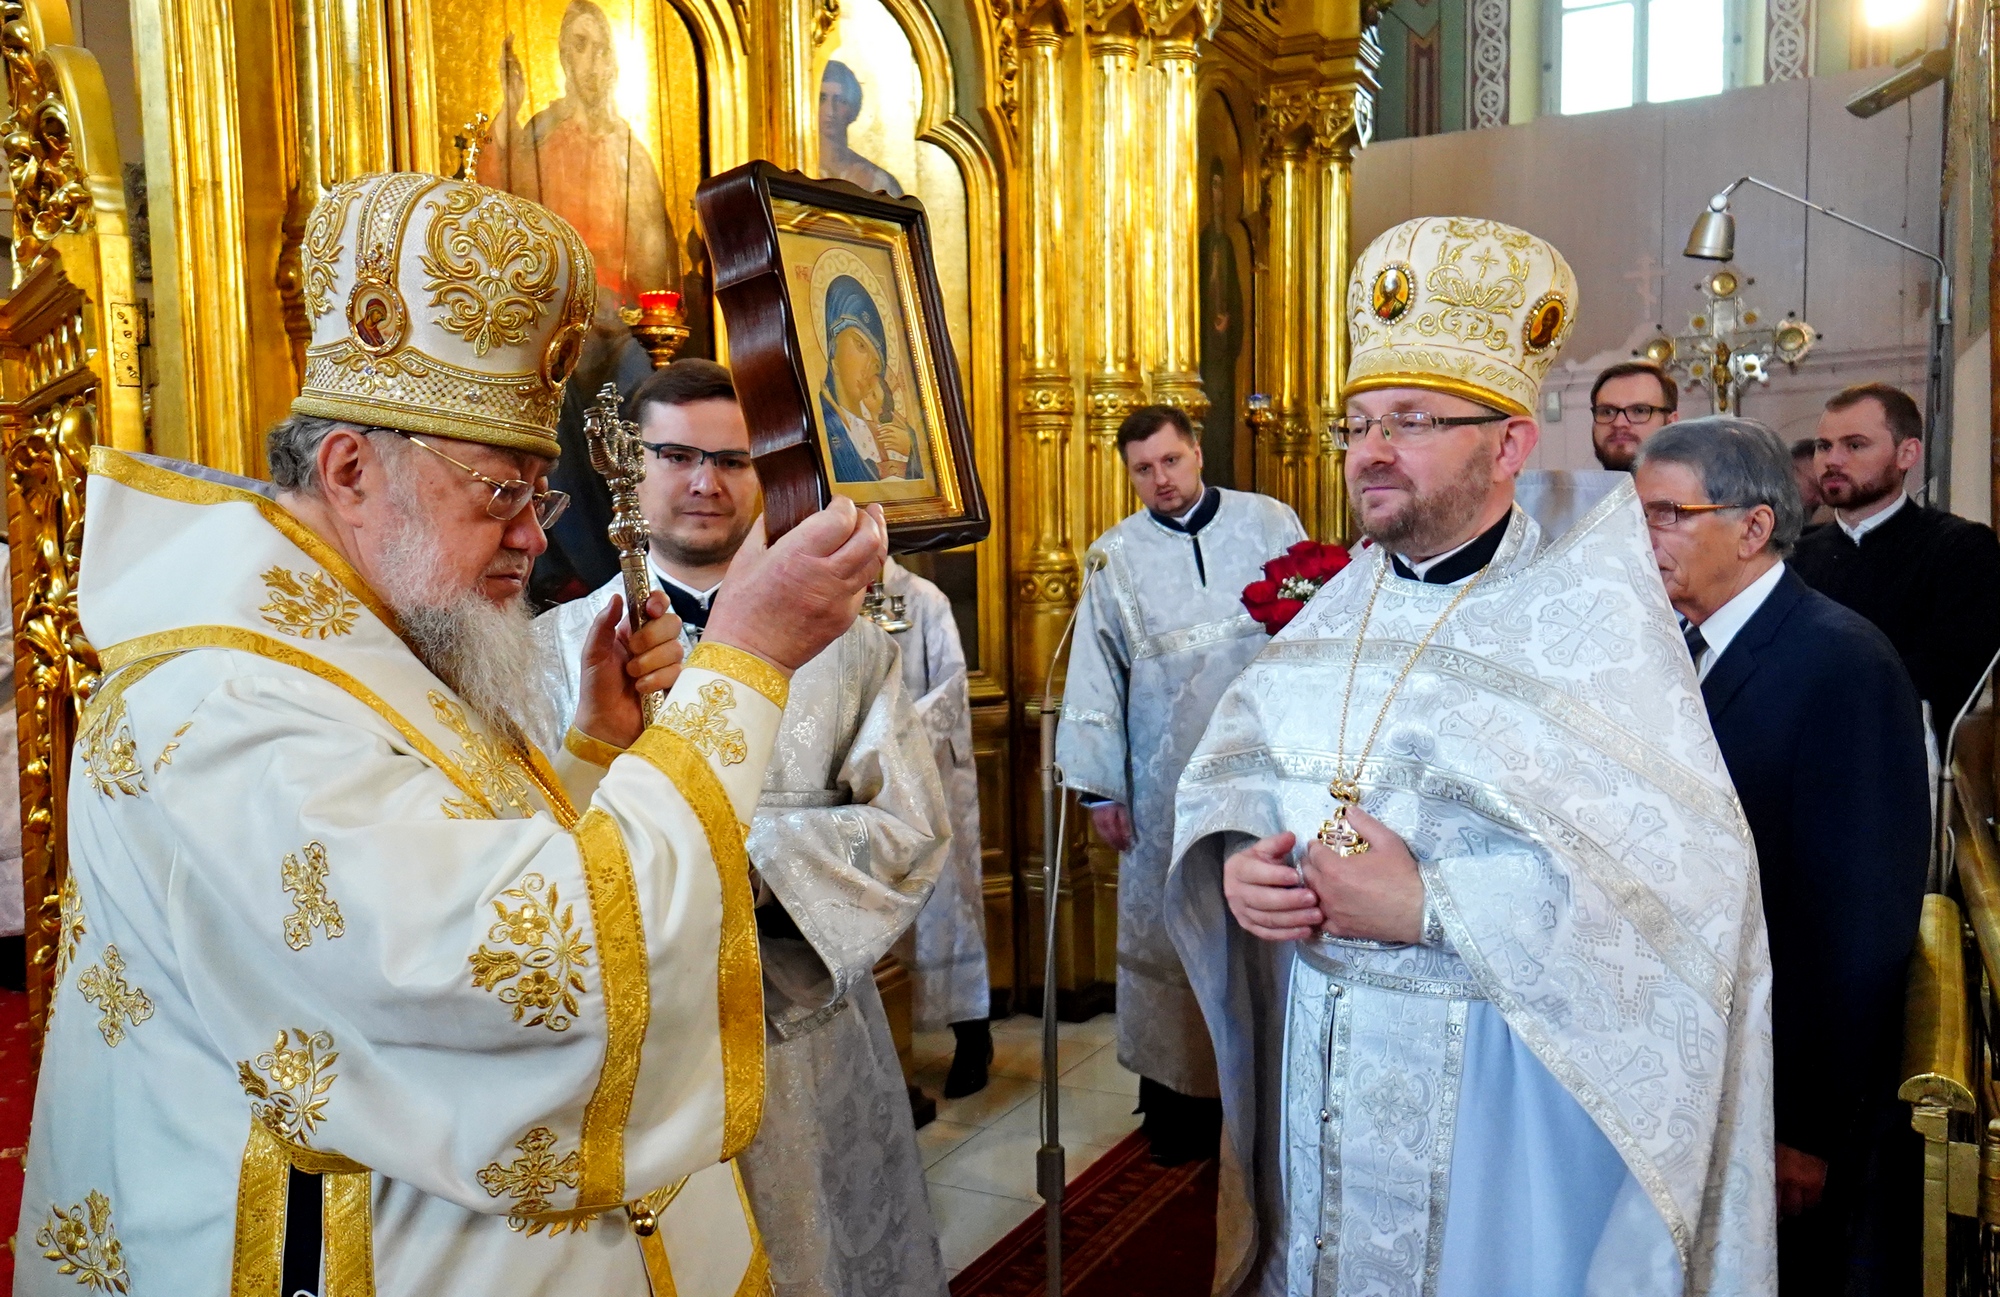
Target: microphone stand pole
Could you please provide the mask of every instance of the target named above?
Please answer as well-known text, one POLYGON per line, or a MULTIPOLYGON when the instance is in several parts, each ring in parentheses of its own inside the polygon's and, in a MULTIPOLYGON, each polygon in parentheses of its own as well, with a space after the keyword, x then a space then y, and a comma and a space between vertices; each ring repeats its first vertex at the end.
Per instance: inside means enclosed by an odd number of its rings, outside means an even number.
POLYGON ((1103 555, 1091 554, 1086 561, 1080 594, 1051 658, 1039 709, 1043 838, 1044 933, 1043 1022, 1041 1081, 1042 1143, 1037 1153, 1037 1191, 1044 1200, 1046 1297, 1062 1297, 1062 1211, 1066 1181, 1064 1148, 1060 1140, 1059 1088, 1057 1082, 1056 950, 1058 902, 1068 803, 1055 753, 1058 712, 1053 691, 1053 680, 1057 664, 1061 662, 1092 575, 1104 565, 1103 555))

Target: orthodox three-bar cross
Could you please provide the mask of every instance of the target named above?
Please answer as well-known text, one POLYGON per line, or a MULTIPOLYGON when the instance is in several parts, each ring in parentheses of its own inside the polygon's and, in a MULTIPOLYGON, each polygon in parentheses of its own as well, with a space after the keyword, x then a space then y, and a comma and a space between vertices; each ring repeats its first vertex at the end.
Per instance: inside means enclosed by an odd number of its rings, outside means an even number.
MULTIPOLYGON (((638 485, 645 472, 644 449, 635 424, 620 417, 620 395, 615 384, 606 383, 584 418, 591 463, 604 479, 612 497, 613 516, 607 530, 609 538, 618 551, 630 626, 635 631, 648 620, 644 610, 654 585, 646 562, 651 532, 640 508, 638 485)), ((646 724, 655 723, 665 702, 664 692, 645 695, 641 703, 646 724)))

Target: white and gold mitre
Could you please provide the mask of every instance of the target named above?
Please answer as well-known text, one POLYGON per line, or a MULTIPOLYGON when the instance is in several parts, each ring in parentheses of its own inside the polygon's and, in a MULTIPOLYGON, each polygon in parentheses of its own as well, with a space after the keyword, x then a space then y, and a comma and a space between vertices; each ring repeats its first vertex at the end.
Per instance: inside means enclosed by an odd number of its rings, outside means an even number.
POLYGON ((504 192, 424 173, 400 172, 364 176, 337 186, 316 206, 306 227, 302 260, 304 304, 312 325, 301 392, 292 407, 296 413, 486 443, 555 458, 562 385, 577 362, 595 306, 597 289, 591 255, 570 225, 544 207, 504 192))
POLYGON ((1381 234, 1362 252, 1349 280, 1347 306, 1351 351, 1343 396, 1385 388, 1415 387, 1457 395, 1521 416, 1533 417, 1538 388, 1570 332, 1577 306, 1577 282, 1567 262, 1551 244, 1520 229, 1489 220, 1455 217, 1426 217, 1406 221, 1381 234))

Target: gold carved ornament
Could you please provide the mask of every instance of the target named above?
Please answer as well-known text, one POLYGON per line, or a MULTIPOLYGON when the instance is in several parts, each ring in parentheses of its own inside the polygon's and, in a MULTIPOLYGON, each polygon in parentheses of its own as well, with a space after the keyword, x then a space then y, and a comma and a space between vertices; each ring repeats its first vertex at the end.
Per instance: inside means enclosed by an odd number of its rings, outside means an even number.
MULTIPOLYGON (((513 1200, 514 1210, 507 1221, 512 1229, 536 1235, 546 1223, 529 1219, 552 1209, 551 1195, 561 1187, 576 1188, 581 1167, 581 1157, 575 1149, 559 1156, 555 1151, 558 1140, 552 1129, 543 1126, 532 1129, 514 1145, 522 1155, 503 1167, 497 1160, 478 1172, 478 1180, 492 1198, 507 1197, 513 1200)), ((567 1226, 582 1228, 583 1220, 555 1222, 550 1232, 558 1235, 567 1226)))
POLYGON ((114 1048, 124 1040, 128 1029, 149 1020, 153 1016, 154 1007, 146 992, 124 979, 125 963, 115 944, 107 944, 100 964, 86 969, 78 978, 77 989, 84 999, 100 1009, 99 1030, 107 1046, 114 1048))
POLYGON ((453 190, 426 232, 426 253, 421 259, 432 306, 444 306, 448 313, 436 323, 460 336, 482 357, 495 346, 517 346, 529 341, 530 331, 554 296, 563 261, 560 237, 528 209, 486 203, 484 190, 468 187, 453 190))
POLYGON ((329 1031, 310 1033, 301 1028, 278 1032, 272 1049, 257 1056, 255 1061, 239 1060, 239 1082, 250 1099, 253 1119, 283 1143, 296 1147, 310 1147, 312 1133, 325 1118, 327 1094, 338 1075, 329 1070, 339 1057, 329 1031))
POLYGON ((499 917, 488 930, 487 941, 524 949, 526 953, 480 945, 469 958, 474 986, 496 992, 500 1001, 513 1007, 513 1020, 530 1028, 540 1026, 557 1033, 568 1030, 580 1008, 576 996, 588 992, 581 970, 591 966, 587 957, 593 946, 584 942, 571 905, 562 903, 558 889, 538 874, 528 874, 519 886, 507 889, 492 903, 499 917), (520 903, 511 909, 506 902, 510 897, 520 903), (522 1022, 531 1009, 536 1015, 522 1022))
POLYGON ((264 620, 280 632, 303 639, 324 639, 351 634, 362 610, 359 602, 337 581, 321 570, 296 571, 275 565, 260 575, 271 597, 259 610, 264 620))
POLYGON ((73 151, 68 108, 56 87, 50 85, 38 60, 24 0, 0 0, 0 55, 5 58, 11 112, 0 127, 0 145, 4 145, 14 204, 14 257, 18 281, 51 250, 52 241, 63 234, 79 232, 91 226, 94 210, 87 179, 73 151))
POLYGON ((312 928, 321 927, 329 941, 344 935, 344 920, 337 902, 327 892, 328 865, 326 849, 321 842, 309 842, 298 854, 286 854, 281 863, 282 888, 295 898, 295 909, 283 919, 285 942, 295 951, 304 949, 312 943, 312 928))
POLYGON ((73 1277, 79 1286, 94 1292, 130 1293, 130 1282, 121 1245, 112 1226, 112 1204, 103 1193, 91 1189, 84 1202, 65 1208, 51 1204, 50 1215, 35 1236, 36 1245, 44 1249, 43 1256, 56 1264, 57 1274, 73 1277))

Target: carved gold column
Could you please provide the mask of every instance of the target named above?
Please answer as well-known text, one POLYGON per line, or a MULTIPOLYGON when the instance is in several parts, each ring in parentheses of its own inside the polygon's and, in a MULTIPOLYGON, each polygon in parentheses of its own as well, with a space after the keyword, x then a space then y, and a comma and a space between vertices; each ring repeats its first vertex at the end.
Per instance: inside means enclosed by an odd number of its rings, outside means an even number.
MULTIPOLYGON (((1308 67, 1268 88, 1260 141, 1268 237, 1265 274, 1259 288, 1258 382, 1272 402, 1255 447, 1257 488, 1293 504, 1308 532, 1318 538, 1347 540, 1350 526, 1339 452, 1333 449, 1328 422, 1338 414, 1347 353, 1343 295, 1350 257, 1351 164, 1354 150, 1365 144, 1370 132, 1379 46, 1372 31, 1323 39, 1308 67)), ((1318 16, 1335 29, 1358 28, 1359 12, 1328 4, 1318 16)))
POLYGON ((1149 322, 1150 353, 1148 363, 1152 400, 1180 408, 1199 423, 1207 414, 1209 403, 1200 383, 1199 310, 1198 179, 1196 175, 1197 51, 1200 12, 1192 9, 1166 34, 1152 40, 1150 67, 1152 86, 1150 126, 1154 202, 1144 230, 1149 243, 1147 291, 1142 297, 1149 322))
POLYGON ((1138 291, 1143 247, 1137 220, 1145 213, 1144 137, 1140 120, 1144 99, 1141 77, 1139 39, 1132 26, 1137 16, 1128 8, 1111 17, 1113 26, 1087 34, 1091 132, 1094 151, 1089 208, 1089 371, 1086 381, 1083 536, 1092 540, 1133 510, 1133 497, 1115 441, 1118 425, 1145 400, 1139 349, 1138 291))

